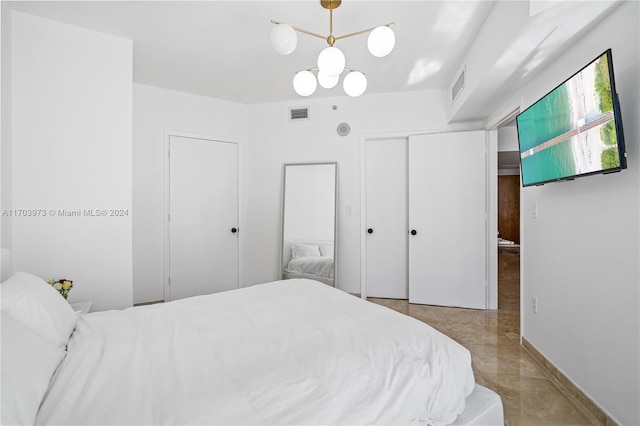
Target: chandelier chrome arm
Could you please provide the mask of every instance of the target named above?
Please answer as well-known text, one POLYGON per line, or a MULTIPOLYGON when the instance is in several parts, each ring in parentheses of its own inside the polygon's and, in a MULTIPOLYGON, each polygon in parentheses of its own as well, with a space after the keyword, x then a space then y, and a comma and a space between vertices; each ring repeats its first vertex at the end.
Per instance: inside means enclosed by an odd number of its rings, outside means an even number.
MULTIPOLYGON (((290 27, 294 29, 294 30, 302 33, 326 40, 328 38, 324 36, 310 31, 306 30, 293 26, 290 27)), ((278 21, 274 20, 271 20, 271 23, 278 25, 283 24, 283 22, 278 21)))
MULTIPOLYGON (((332 36, 332 28, 330 30, 330 35, 328 36, 321 35, 310 31, 299 28, 300 27, 291 26, 294 30, 302 33, 326 40, 331 47, 338 40, 343 39, 354 36, 359 35, 373 31, 377 27, 373 27, 359 31, 336 37, 332 36)), ((283 24, 283 22, 272 20, 271 19, 271 23, 278 25, 283 24)), ((396 23, 393 22, 382 25, 389 27, 396 23)), ((332 27, 332 21, 330 25, 332 27)))
MULTIPOLYGON (((315 66, 308 68, 302 70, 306 71, 314 71, 320 69, 316 66, 315 66)), ((361 71, 356 70, 356 69, 344 67, 346 68, 343 70, 350 72, 359 72, 361 71)), ((364 73, 361 72, 361 73, 364 74, 364 73)))
MULTIPOLYGON (((370 28, 352 33, 351 33, 337 37, 335 37, 335 41, 342 39, 343 39, 354 36, 359 35, 373 31, 373 30, 378 27, 372 27, 370 28)), ((389 27, 395 24, 396 23, 393 22, 382 25, 382 26, 386 26, 389 27)))

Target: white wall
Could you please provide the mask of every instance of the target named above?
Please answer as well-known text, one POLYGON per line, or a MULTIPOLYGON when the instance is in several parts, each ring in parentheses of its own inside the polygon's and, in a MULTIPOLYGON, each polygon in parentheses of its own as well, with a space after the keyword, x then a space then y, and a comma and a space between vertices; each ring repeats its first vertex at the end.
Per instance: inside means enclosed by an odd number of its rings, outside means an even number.
POLYGON ((516 126, 505 126, 498 129, 498 152, 519 151, 517 128, 516 126))
MULTIPOLYGON (((517 128, 515 125, 510 126, 504 126, 497 129, 497 147, 498 155, 509 155, 513 154, 514 155, 513 159, 508 161, 509 165, 515 164, 519 161, 516 156, 519 151, 517 128)), ((498 176, 513 175, 519 175, 520 173, 519 167, 506 167, 502 168, 498 168, 498 176)))
MULTIPOLYGON (((1 112, 0 125, 0 210, 9 209, 11 205, 11 90, 11 37, 11 13, 8 2, 1 2, 0 7, 1 32, 0 49, 2 58, 1 65, 0 97, 1 101, 0 108, 1 112)), ((0 219, 0 280, 5 281, 11 275, 11 230, 12 220, 10 216, 2 215, 0 219)))
POLYGON ((640 323, 639 319, 640 305, 640 228, 639 223, 640 151, 638 143, 640 139, 640 97, 638 86, 640 80, 639 47, 639 3, 631 1, 624 3, 573 46, 565 51, 562 57, 513 97, 522 100, 524 109, 608 48, 612 48, 617 87, 620 97, 628 155, 628 169, 616 174, 591 176, 567 182, 524 188, 521 195, 522 239, 522 335, 538 349, 592 399, 621 424, 640 424, 640 323), (534 202, 538 207, 538 219, 531 218, 530 210, 534 202), (532 312, 532 297, 538 297, 538 315, 532 312))
MULTIPOLYGON (((448 101, 446 105, 448 118, 452 121, 461 120, 460 116, 469 115, 469 110, 465 106, 476 101, 479 93, 490 94, 500 82, 496 81, 493 77, 497 72, 492 69, 501 59, 501 55, 508 53, 519 33, 526 25, 529 17, 529 8, 526 1, 499 1, 494 4, 486 20, 476 35, 472 44, 468 50, 462 63, 452 78, 448 93, 449 95, 456 79, 465 71, 465 86, 453 103, 448 101), (490 69, 494 73, 489 73, 490 69)), ((472 114, 482 116, 473 108, 472 114)), ((482 100, 482 94, 478 97, 482 100)), ((520 49, 519 45, 516 49, 520 49)))
MULTIPOLYGON (((163 177, 164 154, 163 147, 165 130, 170 130, 240 140, 240 150, 243 150, 247 139, 247 105, 179 92, 138 84, 133 84, 133 208, 135 213, 133 219, 133 249, 134 303, 164 299, 163 274, 163 259, 164 229, 163 204, 164 200, 163 177)), ((240 223, 240 238, 247 238, 240 223)))
POLYGON ((12 25, 13 48, 12 57, 12 208, 17 209, 37 209, 38 213, 46 212, 46 217, 13 217, 13 269, 32 272, 46 279, 68 278, 74 280, 74 288, 70 294, 70 301, 93 300, 95 310, 129 307, 132 303, 131 139, 132 42, 14 11, 12 25), (128 216, 116 217, 60 217, 58 210, 119 209, 128 211, 128 216))
POLYGON ((249 172, 247 186, 247 226, 250 240, 246 246, 249 267, 244 280, 249 284, 271 281, 279 278, 279 255, 281 235, 281 224, 283 163, 338 161, 338 272, 337 283, 339 288, 349 292, 360 292, 360 136, 377 133, 434 130, 447 130, 443 100, 444 91, 418 91, 413 92, 363 96, 359 98, 300 99, 296 102, 284 102, 253 105, 249 107, 250 137, 251 144, 247 165, 249 172), (290 122, 288 118, 288 108, 310 106, 310 120, 290 122), (351 125, 351 133, 344 137, 337 135, 336 128, 341 121, 351 125), (345 214, 348 206, 353 210, 351 215, 345 214))

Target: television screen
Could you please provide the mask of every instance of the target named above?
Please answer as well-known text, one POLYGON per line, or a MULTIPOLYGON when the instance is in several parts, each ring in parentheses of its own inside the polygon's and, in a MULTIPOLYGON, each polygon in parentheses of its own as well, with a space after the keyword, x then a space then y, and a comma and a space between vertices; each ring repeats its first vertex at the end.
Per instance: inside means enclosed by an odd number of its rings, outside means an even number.
POLYGON ((626 168, 626 157, 619 104, 615 86, 611 50, 609 49, 517 116, 516 120, 520 154, 521 172, 523 186, 540 185, 548 182, 571 179, 592 174, 614 172, 626 168))

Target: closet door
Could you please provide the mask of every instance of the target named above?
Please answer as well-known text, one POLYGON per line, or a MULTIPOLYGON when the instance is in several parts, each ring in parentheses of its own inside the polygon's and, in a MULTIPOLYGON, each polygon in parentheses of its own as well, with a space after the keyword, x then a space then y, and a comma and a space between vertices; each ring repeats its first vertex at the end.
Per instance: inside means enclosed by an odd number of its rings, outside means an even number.
POLYGON ((165 298, 173 300, 196 295, 206 294, 238 288, 238 144, 194 138, 170 136, 169 143, 169 293, 165 298))
POLYGON ((409 301, 413 303, 485 309, 486 265, 486 189, 485 131, 419 135, 409 137, 409 301))
POLYGON ((407 258, 407 137, 391 139, 373 140, 367 141, 365 150, 366 220, 364 225, 366 232, 366 263, 365 276, 367 297, 408 299, 407 258))

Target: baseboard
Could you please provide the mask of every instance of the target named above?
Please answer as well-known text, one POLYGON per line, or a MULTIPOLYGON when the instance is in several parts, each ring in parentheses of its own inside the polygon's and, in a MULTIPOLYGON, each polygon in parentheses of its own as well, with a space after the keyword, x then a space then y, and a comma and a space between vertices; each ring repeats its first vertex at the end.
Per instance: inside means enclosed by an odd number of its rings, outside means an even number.
POLYGON ((587 416, 596 422, 604 426, 619 426, 619 424, 613 419, 593 401, 585 394, 570 380, 550 361, 522 336, 522 345, 542 367, 545 371, 551 375, 555 382, 576 405, 587 416))
POLYGON ((154 305, 152 304, 164 303, 164 300, 158 300, 154 301, 142 302, 134 304, 135 307, 139 306, 154 305))

